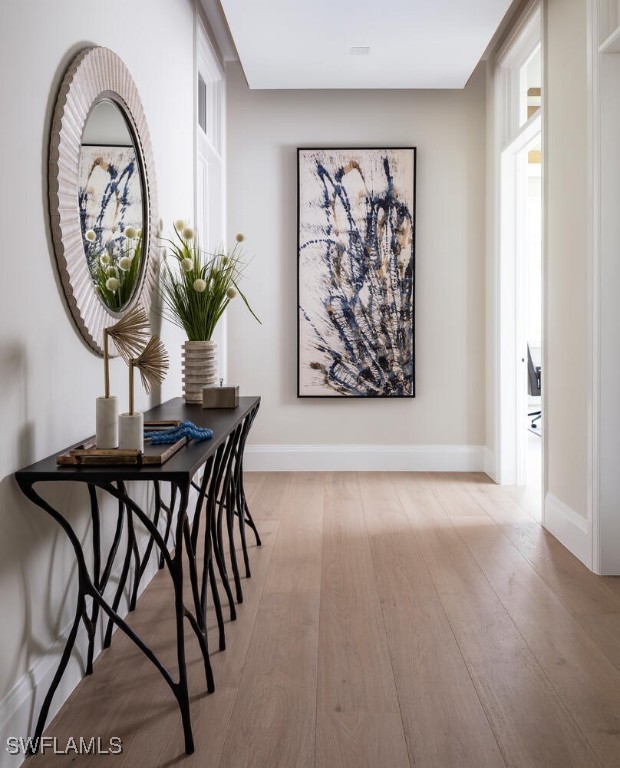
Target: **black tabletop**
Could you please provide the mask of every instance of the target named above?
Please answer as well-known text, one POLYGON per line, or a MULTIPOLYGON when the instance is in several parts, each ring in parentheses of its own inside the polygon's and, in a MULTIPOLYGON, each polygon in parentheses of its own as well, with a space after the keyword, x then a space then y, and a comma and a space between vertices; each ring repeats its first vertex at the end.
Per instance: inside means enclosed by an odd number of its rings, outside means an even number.
POLYGON ((162 465, 120 466, 57 466, 57 456, 80 444, 78 443, 14 473, 18 482, 79 480, 84 482, 110 480, 158 480, 176 482, 186 481, 193 476, 218 447, 260 401, 260 396, 248 396, 239 398, 239 406, 234 409, 203 409, 201 405, 186 404, 182 398, 175 398, 144 412, 144 420, 189 420, 200 427, 210 427, 214 434, 212 439, 198 442, 193 440, 183 447, 162 465))

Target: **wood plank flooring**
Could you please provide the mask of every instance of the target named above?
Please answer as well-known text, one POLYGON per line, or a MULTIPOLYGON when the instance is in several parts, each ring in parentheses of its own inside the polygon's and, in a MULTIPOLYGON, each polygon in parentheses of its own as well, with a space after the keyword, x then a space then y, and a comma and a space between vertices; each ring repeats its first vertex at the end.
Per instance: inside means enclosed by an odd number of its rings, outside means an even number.
MULTIPOLYGON (((218 653, 215 617, 208 615, 216 693, 207 696, 199 651, 188 627, 187 645, 196 754, 185 757, 178 707, 164 681, 124 635, 116 632, 111 648, 100 655, 92 677, 84 679, 46 732, 61 744, 69 737, 121 737, 124 749, 121 755, 70 757, 48 754, 35 758, 38 766, 86 765, 131 768, 194 768, 615 768, 620 765, 620 579, 595 577, 530 517, 531 500, 478 474, 388 473, 265 473, 247 475, 248 501, 263 538, 263 547, 251 546, 252 579, 243 580, 244 600, 236 622, 227 624, 227 650, 218 653)), ((163 571, 148 586, 129 622, 175 670, 175 635, 170 613, 172 590, 163 571)))

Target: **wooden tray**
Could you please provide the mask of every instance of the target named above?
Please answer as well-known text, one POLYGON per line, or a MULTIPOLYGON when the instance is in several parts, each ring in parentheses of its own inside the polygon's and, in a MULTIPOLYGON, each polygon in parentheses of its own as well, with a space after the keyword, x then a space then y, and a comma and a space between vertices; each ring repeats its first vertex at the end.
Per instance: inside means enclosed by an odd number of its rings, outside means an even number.
MULTIPOLYGON (((145 465, 162 465, 183 446, 187 444, 190 438, 183 436, 175 444, 157 445, 145 444, 144 452, 126 449, 96 449, 96 437, 92 436, 79 445, 57 456, 57 464, 61 466, 95 466, 128 465, 134 466, 145 465)), ((145 424, 145 430, 157 430, 166 427, 178 425, 179 422, 150 422, 145 424)))

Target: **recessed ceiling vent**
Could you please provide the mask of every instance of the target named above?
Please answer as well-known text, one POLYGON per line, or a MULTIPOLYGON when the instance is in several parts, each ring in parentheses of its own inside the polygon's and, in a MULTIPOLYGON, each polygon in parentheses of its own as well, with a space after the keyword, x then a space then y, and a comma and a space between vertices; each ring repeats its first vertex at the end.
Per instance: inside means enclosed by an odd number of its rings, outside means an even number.
POLYGON ((369 46, 354 46, 350 48, 350 54, 357 56, 364 56, 369 55, 371 50, 369 46))

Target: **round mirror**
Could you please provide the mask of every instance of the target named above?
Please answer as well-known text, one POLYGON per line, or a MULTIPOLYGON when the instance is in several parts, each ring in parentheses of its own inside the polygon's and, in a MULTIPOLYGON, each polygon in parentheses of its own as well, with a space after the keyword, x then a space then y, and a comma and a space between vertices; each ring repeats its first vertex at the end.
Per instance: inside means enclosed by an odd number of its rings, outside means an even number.
POLYGON ((78 183, 78 203, 82 238, 85 255, 96 293, 108 309, 120 313, 129 303, 139 282, 142 263, 142 241, 145 224, 144 220, 142 175, 135 144, 128 125, 119 106, 111 99, 103 99, 94 106, 87 119, 83 130, 79 162, 78 183))
POLYGON ((156 277, 157 239, 153 222, 157 221, 157 202, 152 150, 145 116, 136 86, 122 60, 107 48, 93 47, 82 50, 71 63, 63 80, 55 108, 50 142, 49 186, 51 227, 57 263, 69 308, 78 328, 92 349, 102 355, 104 329, 139 302, 148 313, 156 277))

